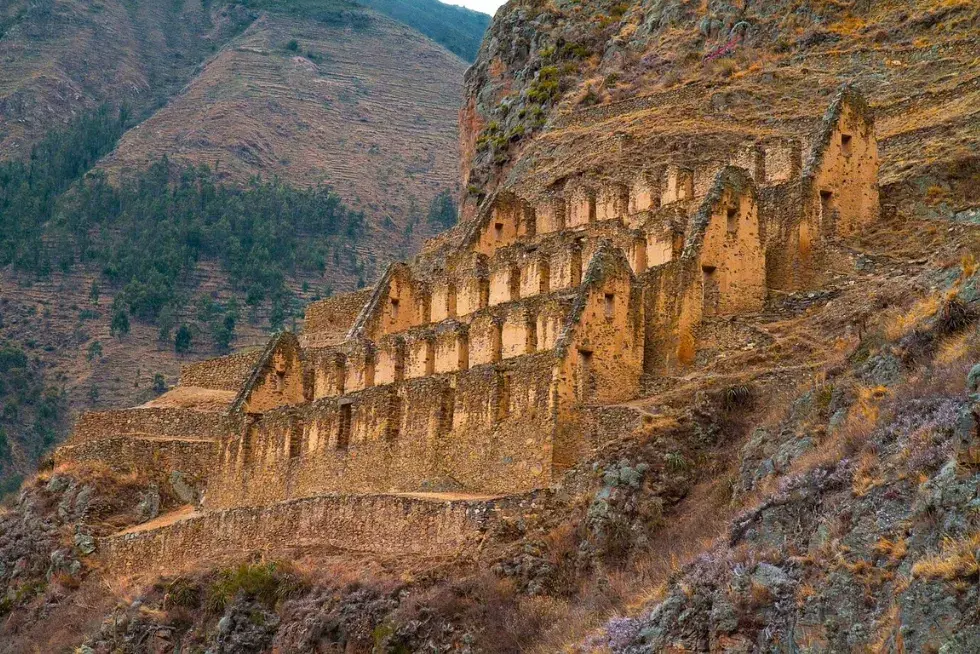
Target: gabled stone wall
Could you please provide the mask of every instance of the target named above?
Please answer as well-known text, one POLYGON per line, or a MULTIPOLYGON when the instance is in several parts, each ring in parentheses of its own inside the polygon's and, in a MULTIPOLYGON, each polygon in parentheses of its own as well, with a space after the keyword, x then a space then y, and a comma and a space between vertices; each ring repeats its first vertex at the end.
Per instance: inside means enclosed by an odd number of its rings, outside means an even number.
MULTIPOLYGON (((793 290, 819 283, 831 240, 854 233, 878 217, 877 149, 871 110, 852 90, 844 88, 829 108, 817 133, 805 138, 788 133, 747 136, 733 129, 728 140, 714 139, 718 152, 668 151, 613 171, 587 170, 554 181, 532 198, 505 189, 493 192, 472 224, 456 231, 456 246, 444 243, 411 263, 392 264, 372 290, 345 295, 310 305, 302 338, 279 333, 255 360, 243 354, 186 368, 183 382, 239 392, 228 415, 180 409, 89 414, 80 421, 74 439, 57 454, 62 459, 112 459, 121 468, 209 472, 204 507, 211 511, 298 501, 309 502, 281 519, 325 528, 364 528, 344 510, 390 518, 386 498, 379 512, 353 501, 337 501, 342 517, 312 519, 304 512, 322 495, 445 491, 471 493, 512 494, 547 487, 566 468, 589 456, 597 425, 632 419, 627 411, 611 408, 640 394, 642 379, 682 371, 697 355, 697 336, 706 320, 763 310, 770 289, 793 290)), ((250 533, 249 521, 280 514, 262 509, 215 514, 172 530, 182 538, 209 538, 216 543, 236 530, 250 533), (206 527, 228 530, 216 538, 201 532, 206 527)), ((138 555, 116 542, 121 558, 136 560, 162 546, 153 537, 141 542, 138 555)), ((268 545, 286 538, 280 523, 262 532, 254 540, 268 545)))
POLYGON ((306 308, 301 341, 303 347, 321 347, 338 345, 344 341, 348 332, 373 293, 371 288, 329 298, 312 303, 306 308))
POLYGON ((187 387, 196 387, 217 390, 237 391, 245 384, 262 352, 258 347, 249 350, 214 359, 184 365, 181 370, 179 385, 187 387))

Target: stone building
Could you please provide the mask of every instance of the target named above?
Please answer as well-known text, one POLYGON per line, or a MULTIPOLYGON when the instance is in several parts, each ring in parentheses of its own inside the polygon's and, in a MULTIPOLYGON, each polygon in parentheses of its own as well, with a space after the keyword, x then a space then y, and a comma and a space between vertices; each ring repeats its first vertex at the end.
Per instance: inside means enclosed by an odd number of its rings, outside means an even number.
MULTIPOLYGON (((528 197, 506 188, 485 199, 478 217, 456 241, 424 253, 410 263, 393 263, 372 290, 327 299, 309 306, 303 334, 280 333, 262 350, 186 367, 168 408, 150 407, 83 415, 71 440, 57 452, 57 460, 99 459, 121 470, 137 469, 165 477, 177 471, 199 483, 201 521, 221 511, 250 510, 321 496, 515 497, 549 487, 567 468, 587 458, 595 445, 592 408, 634 400, 652 379, 684 369, 697 349, 697 326, 712 318, 762 311, 770 292, 806 289, 820 283, 829 242, 860 230, 878 218, 877 153, 872 115, 861 96, 845 86, 807 139, 775 135, 729 144, 724 154, 633 162, 627 174, 587 170, 528 197)), ((455 506, 454 529, 467 522, 455 506)))

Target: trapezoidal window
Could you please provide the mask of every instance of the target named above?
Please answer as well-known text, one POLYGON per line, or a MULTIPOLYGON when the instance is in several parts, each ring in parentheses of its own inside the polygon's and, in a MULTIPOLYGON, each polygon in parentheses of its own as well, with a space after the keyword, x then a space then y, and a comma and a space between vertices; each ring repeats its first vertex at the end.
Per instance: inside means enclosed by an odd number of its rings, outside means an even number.
POLYGON ((852 153, 852 136, 848 134, 841 134, 841 149, 842 153, 845 157, 849 157, 852 153))
POLYGON ((402 414, 403 401, 400 396, 395 395, 391 397, 389 408, 389 417, 386 432, 386 440, 390 443, 394 443, 399 439, 401 430, 402 414))
POLYGON ((718 315, 720 300, 720 290, 715 266, 702 266, 703 296, 703 316, 710 317, 718 315))
POLYGON ((604 314, 607 321, 611 321, 614 317, 615 313, 615 295, 611 293, 606 293, 604 296, 604 314))
POLYGON ((738 215, 738 207, 729 207, 726 211, 726 216, 727 234, 736 234, 738 230, 739 217, 738 215))
POLYGON ((822 220, 829 219, 833 208, 833 193, 828 190, 821 190, 820 193, 821 217, 822 220))
POLYGON ((352 414, 351 403, 339 405, 339 416, 338 435, 336 445, 336 449, 342 451, 348 450, 350 442, 351 434, 352 414))
POLYGON ((593 352, 585 350, 578 350, 579 360, 579 375, 577 392, 578 398, 581 402, 587 402, 592 398, 594 385, 593 374, 593 352))
POLYGON ((496 241, 502 241, 504 236, 504 224, 499 222, 494 224, 494 236, 496 241))
POLYGON ((399 316, 399 307, 400 303, 398 298, 391 298, 390 302, 391 310, 391 316, 393 320, 397 320, 399 316))

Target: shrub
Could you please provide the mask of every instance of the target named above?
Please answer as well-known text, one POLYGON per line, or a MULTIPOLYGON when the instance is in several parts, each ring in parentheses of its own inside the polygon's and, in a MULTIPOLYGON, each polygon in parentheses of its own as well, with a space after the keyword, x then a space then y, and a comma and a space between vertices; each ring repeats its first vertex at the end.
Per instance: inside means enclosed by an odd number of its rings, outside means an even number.
POLYGON ((975 321, 977 317, 974 311, 965 303, 956 296, 950 298, 941 306, 937 316, 936 330, 941 335, 948 335, 957 333, 963 330, 975 321))
POLYGON ((97 358, 101 358, 103 350, 102 346, 100 341, 94 341, 88 346, 86 357, 88 361, 92 361, 97 358))
POLYGON ((286 49, 291 52, 298 52, 299 48, 299 44, 297 40, 293 39, 288 42, 286 46, 286 49))
POLYGON ((752 388, 748 386, 740 384, 729 387, 724 391, 722 403, 725 410, 730 411, 742 410, 750 408, 754 401, 754 393, 752 388))
POLYGON ((237 567, 220 572, 217 579, 208 587, 206 606, 211 613, 222 613, 228 603, 241 593, 247 599, 259 602, 273 609, 277 603, 293 594, 303 586, 297 574, 288 564, 272 562, 264 564, 242 564, 237 567))

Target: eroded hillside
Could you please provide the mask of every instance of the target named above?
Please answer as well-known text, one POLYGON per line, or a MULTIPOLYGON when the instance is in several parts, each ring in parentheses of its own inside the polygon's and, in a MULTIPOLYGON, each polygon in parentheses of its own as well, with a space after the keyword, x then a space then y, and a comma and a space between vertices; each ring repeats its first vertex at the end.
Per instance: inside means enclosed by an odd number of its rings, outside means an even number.
POLYGON ((410 214, 424 211, 439 192, 456 186, 455 126, 464 62, 410 29, 377 13, 342 19, 333 25, 266 13, 212 58, 177 97, 141 125, 129 131, 102 165, 114 175, 141 169, 164 155, 177 163, 210 165, 224 182, 241 183, 254 176, 286 179, 293 185, 327 184, 351 206, 363 210, 380 235, 400 245, 410 214))
POLYGON ((198 64, 254 19, 242 6, 213 12, 210 4, 194 0, 178 3, 154 2, 85 2, 73 0, 13 0, 0 9, 0 157, 8 158, 25 156, 32 145, 51 130, 67 125, 74 118, 103 104, 132 106, 137 114, 155 110, 192 77, 198 64))

